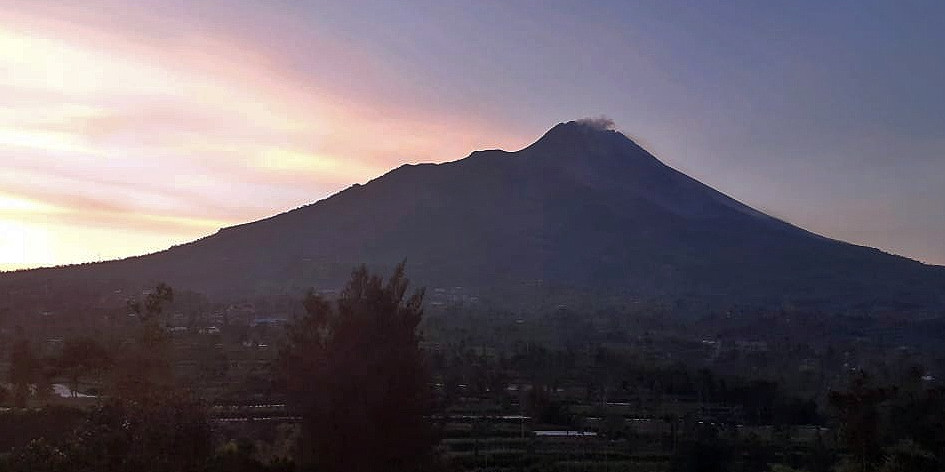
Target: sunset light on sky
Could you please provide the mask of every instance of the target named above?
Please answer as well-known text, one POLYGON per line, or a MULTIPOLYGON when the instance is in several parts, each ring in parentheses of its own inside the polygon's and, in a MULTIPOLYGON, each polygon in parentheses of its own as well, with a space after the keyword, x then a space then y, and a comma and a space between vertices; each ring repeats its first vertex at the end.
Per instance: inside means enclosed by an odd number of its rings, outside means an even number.
POLYGON ((404 163, 450 161, 480 149, 520 149, 558 121, 605 114, 666 163, 744 202, 816 232, 933 263, 945 264, 945 94, 945 33, 915 19, 945 13, 935 3, 893 9, 879 6, 862 11, 840 8, 810 18, 803 8, 732 7, 739 24, 718 24, 711 11, 663 1, 632 9, 605 1, 578 11, 578 2, 364 3, 345 9, 340 2, 78 1, 46 2, 13 0, 0 9, 0 270, 111 259, 153 252, 315 201, 354 183, 362 183, 404 163), (893 24, 883 35, 870 33, 874 20, 893 24), (868 64, 880 70, 869 81, 861 80, 868 64), (804 24, 788 34, 781 25, 804 24), (756 43, 741 41, 750 32, 756 43))
POLYGON ((216 37, 208 32, 182 32, 170 36, 157 25, 159 35, 147 38, 127 27, 96 24, 104 15, 83 21, 63 20, 75 12, 67 8, 54 17, 44 8, 0 13, 0 82, 5 102, 0 110, 0 152, 4 163, 0 172, 0 264, 8 266, 67 263, 120 257, 153 251, 214 232, 220 228, 310 202, 344 186, 379 175, 397 162, 390 159, 434 159, 438 154, 454 157, 481 144, 473 136, 502 136, 493 129, 467 133, 469 123, 407 121, 411 109, 388 114, 370 104, 351 101, 341 92, 309 82, 302 83, 264 54, 227 36, 216 37))

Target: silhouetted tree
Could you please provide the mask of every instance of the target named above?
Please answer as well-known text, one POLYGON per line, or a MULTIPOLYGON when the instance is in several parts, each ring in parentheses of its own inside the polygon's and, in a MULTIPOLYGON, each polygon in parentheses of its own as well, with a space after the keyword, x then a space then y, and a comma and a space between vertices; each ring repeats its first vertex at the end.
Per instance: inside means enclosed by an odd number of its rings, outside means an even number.
POLYGON ((887 448, 884 460, 878 470, 880 472, 936 472, 941 471, 940 463, 934 454, 928 451, 923 449, 911 441, 903 441, 895 446, 887 448))
POLYGON ((205 407, 187 396, 175 394, 153 395, 145 399, 133 400, 112 399, 98 405, 68 439, 56 442, 38 439, 12 451, 9 467, 11 472, 57 471, 86 472, 196 472, 205 470, 211 456, 211 430, 205 407))
POLYGON ((92 338, 85 337, 66 340, 58 360, 58 368, 68 379, 72 396, 75 397, 80 387, 80 382, 87 377, 100 373, 106 369, 111 362, 111 357, 105 348, 92 338))
POLYGON ((46 358, 36 358, 33 371, 33 395, 36 401, 41 405, 46 405, 54 392, 53 387, 53 379, 55 372, 54 359, 46 358))
POLYGON ((840 436, 842 444, 851 456, 855 470, 866 472, 872 469, 883 457, 880 433, 880 416, 879 405, 891 397, 891 392, 883 388, 872 387, 869 376, 861 372, 854 377, 848 390, 843 392, 833 391, 829 394, 830 405, 837 411, 840 424, 840 436))
POLYGON ((718 433, 714 428, 706 426, 700 426, 690 433, 691 439, 682 442, 672 458, 671 465, 671 470, 675 471, 696 472, 721 472, 730 470, 732 452, 726 443, 718 437, 718 433))
POLYGON ((147 398, 138 400, 113 400, 104 403, 92 411, 85 423, 77 430, 72 446, 73 450, 70 459, 76 471, 123 472, 176 471, 185 472, 202 470, 211 454, 211 430, 205 407, 185 394, 172 393, 164 395, 152 395, 147 398))
POLYGON ((295 470, 293 463, 282 460, 276 460, 268 464, 261 463, 255 456, 256 447, 253 441, 245 440, 231 441, 220 448, 211 460, 204 472, 291 472, 295 470))
POLYGON ((173 302, 174 298, 174 293, 172 288, 164 283, 159 283, 154 290, 148 292, 143 301, 134 300, 129 302, 129 307, 139 316, 142 321, 159 321, 158 317, 163 313, 163 309, 166 304, 173 302))
POLYGON ((940 461, 945 465, 945 387, 936 387, 911 389, 907 388, 899 391, 899 395, 892 402, 888 417, 888 424, 884 431, 888 437, 896 440, 905 439, 910 440, 914 445, 937 455, 940 461))
MULTIPOLYGON (((24 449, 30 441, 36 438, 43 438, 51 444, 59 444, 67 440, 73 431, 84 419, 86 412, 72 407, 54 406, 48 406, 44 408, 21 411, 0 411, 0 457, 12 449, 24 449)), ((5 470, 0 465, 0 471, 5 470)))
POLYGON ((548 386, 535 383, 525 396, 525 410, 528 415, 534 418, 540 423, 559 426, 569 426, 573 421, 572 415, 565 404, 553 397, 554 389, 548 386))
POLYGON ((29 340, 24 333, 21 327, 17 327, 15 337, 12 346, 10 356, 9 381, 13 386, 13 402, 14 406, 21 408, 25 407, 30 394, 30 386, 33 381, 34 374, 37 366, 37 361, 33 353, 29 340))
POLYGON ((336 302, 332 303, 311 291, 303 302, 307 313, 289 328, 286 346, 281 355, 282 374, 292 405, 303 415, 302 460, 325 472, 374 472, 416 470, 428 458, 433 444, 430 425, 425 417, 429 403, 429 378, 416 330, 422 316, 423 291, 419 290, 407 297, 408 281, 401 263, 386 283, 378 276, 369 274, 365 266, 356 269, 336 302))
POLYGON ((118 355, 112 377, 114 394, 128 398, 135 398, 147 396, 153 391, 168 388, 172 383, 172 375, 170 353, 170 337, 161 324, 161 316, 165 305, 174 300, 173 290, 163 282, 146 295, 143 301, 131 301, 128 306, 137 314, 138 324, 130 343, 123 346, 118 355))
POLYGON ((66 470, 71 470, 68 451, 49 442, 42 438, 38 438, 30 441, 25 447, 15 449, 10 456, 7 467, 10 472, 60 472, 66 470))

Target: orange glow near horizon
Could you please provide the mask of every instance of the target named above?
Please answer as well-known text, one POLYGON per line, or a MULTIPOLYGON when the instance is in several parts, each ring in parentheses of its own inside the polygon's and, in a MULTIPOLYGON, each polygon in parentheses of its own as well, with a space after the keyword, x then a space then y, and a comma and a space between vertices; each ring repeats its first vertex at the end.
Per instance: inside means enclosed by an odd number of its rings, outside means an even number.
MULTIPOLYGON (((28 13, 4 12, 0 14, 0 236, 0 270, 111 259, 152 252, 214 232, 221 227, 256 219, 316 200, 352 183, 362 182, 404 162, 454 160, 481 146, 520 145, 522 140, 495 126, 449 117, 426 118, 427 111, 395 109, 366 101, 342 86, 310 83, 280 67, 278 60, 230 38, 199 34, 155 38, 129 37, 127 32, 50 19, 28 13), (497 143, 479 143, 474 136, 491 136, 502 139, 497 143)), ((339 44, 312 44, 312 54, 339 55, 339 44)), ((370 60, 353 54, 350 60, 370 60)))

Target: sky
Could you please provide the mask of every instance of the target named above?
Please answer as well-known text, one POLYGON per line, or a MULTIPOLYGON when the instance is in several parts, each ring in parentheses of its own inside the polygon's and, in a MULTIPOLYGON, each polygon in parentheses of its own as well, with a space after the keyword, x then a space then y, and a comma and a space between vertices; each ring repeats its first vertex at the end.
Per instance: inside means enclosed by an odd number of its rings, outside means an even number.
POLYGON ((319 200, 354 183, 362 183, 404 163, 452 161, 479 149, 521 149, 559 121, 607 115, 624 132, 666 163, 751 206, 821 234, 936 264, 945 264, 945 5, 938 1, 725 2, 653 1, 374 1, 34 0, 0 0, 0 270, 92 261, 149 253, 319 200))

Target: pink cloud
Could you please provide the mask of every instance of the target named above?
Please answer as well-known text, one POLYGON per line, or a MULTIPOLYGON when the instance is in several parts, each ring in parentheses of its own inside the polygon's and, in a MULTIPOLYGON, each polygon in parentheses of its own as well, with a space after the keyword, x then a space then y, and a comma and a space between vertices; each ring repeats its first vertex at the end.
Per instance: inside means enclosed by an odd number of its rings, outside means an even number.
MULTIPOLYGON (((278 49, 257 37, 245 37, 221 23, 188 24, 185 13, 154 14, 149 7, 106 1, 90 6, 89 2, 24 3, 0 13, 0 67, 16 71, 0 81, 0 158, 0 185, 3 191, 54 207, 58 210, 13 216, 0 212, 0 221, 15 221, 27 231, 57 232, 49 240, 73 240, 53 253, 70 263, 87 254, 70 235, 110 228, 145 236, 146 245, 126 245, 131 254, 153 249, 161 234, 174 236, 169 242, 214 231, 217 226, 259 218, 316 200, 355 182, 364 182, 404 162, 455 160, 480 147, 522 146, 525 140, 500 121, 414 105, 410 94, 420 94, 377 57, 313 32, 287 31, 282 34, 299 34, 317 64, 322 64, 327 77, 357 77, 356 81, 329 80, 316 70, 298 71, 278 49), (372 84, 389 84, 385 94, 378 94, 372 84)), ((278 24, 283 20, 270 15, 263 19, 278 24)))

